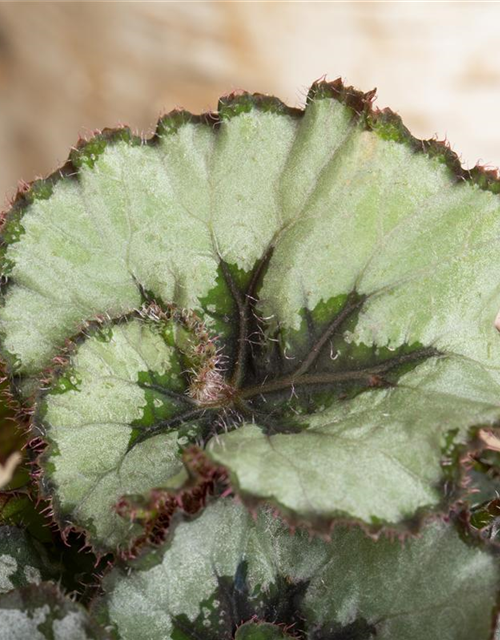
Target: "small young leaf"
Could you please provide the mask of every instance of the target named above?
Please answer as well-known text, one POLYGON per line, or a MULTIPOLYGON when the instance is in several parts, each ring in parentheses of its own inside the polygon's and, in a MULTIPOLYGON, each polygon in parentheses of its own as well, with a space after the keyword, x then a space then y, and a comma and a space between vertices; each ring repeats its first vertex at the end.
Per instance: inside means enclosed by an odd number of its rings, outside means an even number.
POLYGON ((131 567, 115 568, 104 580, 105 597, 97 606, 100 617, 114 628, 115 637, 124 640, 212 640, 286 638, 288 633, 295 637, 312 640, 351 638, 358 640, 413 640, 424 638, 446 640, 488 640, 500 576, 496 562, 487 551, 471 546, 462 540, 453 525, 437 522, 427 525, 421 537, 403 543, 382 538, 375 542, 357 528, 336 528, 329 543, 299 530, 292 535, 281 521, 265 510, 260 511, 255 521, 243 507, 225 498, 211 504, 196 520, 178 523, 166 544, 133 562, 131 567))

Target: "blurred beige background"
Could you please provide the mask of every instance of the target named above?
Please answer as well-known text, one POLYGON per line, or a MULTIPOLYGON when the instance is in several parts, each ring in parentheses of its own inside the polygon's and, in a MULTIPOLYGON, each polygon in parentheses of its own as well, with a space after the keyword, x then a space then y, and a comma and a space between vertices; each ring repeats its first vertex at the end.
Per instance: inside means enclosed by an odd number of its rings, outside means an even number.
POLYGON ((500 4, 480 3, 245 3, 236 2, 132 3, 44 3, 4 2, 0 4, 0 201, 14 194, 18 179, 30 180, 51 171, 63 162, 79 134, 87 135, 94 129, 125 123, 140 131, 150 131, 159 114, 180 105, 195 112, 216 107, 217 96, 236 88, 273 93, 293 105, 302 105, 309 83, 325 74, 331 79, 340 76, 364 91, 378 86, 378 107, 390 106, 399 113, 416 136, 448 138, 467 166, 480 162, 500 166, 500 44, 499 40, 500 4))

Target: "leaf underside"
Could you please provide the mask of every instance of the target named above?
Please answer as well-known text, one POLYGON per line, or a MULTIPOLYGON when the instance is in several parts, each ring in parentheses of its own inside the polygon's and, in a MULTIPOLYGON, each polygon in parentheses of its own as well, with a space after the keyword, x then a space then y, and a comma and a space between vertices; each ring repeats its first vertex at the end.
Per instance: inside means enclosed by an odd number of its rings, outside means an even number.
POLYGON ((292 535, 283 523, 263 509, 254 520, 243 507, 228 499, 218 499, 193 521, 177 523, 164 546, 134 561, 131 567, 115 568, 104 580, 105 595, 95 607, 96 617, 114 629, 115 638, 135 640, 158 638, 177 640, 272 640, 290 637, 312 640, 419 640, 423 638, 446 640, 485 640, 489 638, 499 576, 495 560, 487 553, 463 542, 453 525, 436 522, 426 525, 420 538, 402 543, 382 538, 375 542, 367 537, 357 528, 336 528, 330 544, 301 530, 292 535))
POLYGON ((124 493, 143 494, 178 477, 184 447, 200 444, 215 463, 227 467, 233 486, 247 502, 270 501, 291 519, 321 528, 341 516, 370 526, 415 530, 426 513, 448 508, 460 491, 459 454, 475 425, 494 424, 500 417, 498 336, 494 324, 500 303, 496 264, 500 234, 498 184, 479 171, 468 177, 447 147, 413 140, 396 115, 371 109, 371 94, 365 96, 335 83, 314 85, 304 112, 287 109, 279 101, 244 95, 222 100, 217 120, 176 113, 161 120, 155 137, 145 145, 126 130, 104 133, 76 150, 61 177, 38 182, 14 204, 3 229, 4 304, 0 311, 3 352, 20 391, 27 396, 49 369, 50 386, 38 400, 37 429, 49 444, 42 460, 45 487, 62 522, 87 529, 96 547, 111 548, 129 543, 138 528, 118 518, 112 507, 124 493), (54 369, 51 361, 80 329, 80 333, 54 369))

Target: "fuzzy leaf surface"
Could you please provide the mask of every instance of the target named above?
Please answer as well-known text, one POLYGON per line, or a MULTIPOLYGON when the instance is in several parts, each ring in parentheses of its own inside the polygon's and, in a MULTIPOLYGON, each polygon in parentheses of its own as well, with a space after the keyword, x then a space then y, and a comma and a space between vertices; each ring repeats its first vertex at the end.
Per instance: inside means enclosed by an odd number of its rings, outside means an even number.
POLYGON ((46 423, 49 446, 44 455, 46 471, 44 478, 48 493, 53 495, 57 514, 64 522, 75 523, 91 533, 94 544, 100 548, 114 548, 139 533, 140 529, 119 516, 114 508, 123 494, 140 494, 165 483, 181 470, 180 453, 184 445, 196 438, 199 430, 194 422, 184 418, 177 422, 176 415, 202 414, 183 393, 184 387, 178 353, 169 343, 170 331, 169 325, 136 318, 116 325, 111 329, 97 328, 81 346, 40 406, 42 426, 46 423), (171 426, 143 441, 141 437, 147 429, 155 428, 160 422, 171 426))
POLYGON ((165 546, 135 560, 131 568, 115 568, 104 580, 105 597, 97 607, 104 622, 113 626, 116 638, 135 640, 229 640, 233 638, 276 638, 287 629, 299 638, 321 640, 340 638, 359 640, 418 640, 437 637, 441 640, 489 640, 499 578, 498 567, 489 553, 464 543, 453 525, 437 522, 427 525, 421 537, 405 542, 383 538, 375 542, 357 528, 335 528, 331 544, 299 530, 292 534, 282 522, 265 510, 260 511, 256 520, 241 506, 230 500, 221 499, 210 505, 195 521, 178 523, 165 546), (251 623, 257 620, 267 625, 261 631, 275 634, 259 636, 251 623), (244 633, 242 623, 249 623, 244 633))
MULTIPOLYGON (((198 118, 179 112, 161 119, 156 136, 146 145, 125 130, 103 133, 75 151, 62 179, 41 180, 15 202, 4 227, 3 271, 8 280, 0 320, 3 350, 19 388, 28 395, 41 371, 81 325, 99 315, 119 324, 118 318, 151 301, 198 314, 221 352, 219 371, 229 391, 222 395, 202 388, 200 406, 208 410, 201 439, 213 460, 228 467, 233 484, 247 501, 265 500, 279 506, 291 519, 328 526, 335 517, 349 517, 373 526, 417 527, 421 515, 448 507, 457 495, 459 470, 452 452, 468 443, 470 426, 494 424, 499 418, 500 348, 495 322, 500 304, 500 287, 496 276, 500 239, 499 183, 477 171, 470 177, 446 147, 414 140, 394 113, 373 111, 367 96, 338 83, 314 85, 304 112, 289 109, 274 99, 245 95, 221 99, 218 116, 198 118)), ((46 461, 49 479, 53 464, 67 473, 55 492, 75 496, 86 493, 89 461, 98 483, 112 456, 123 457, 123 444, 108 452, 118 428, 117 442, 124 441, 146 400, 136 392, 130 417, 118 389, 106 389, 106 409, 101 411, 96 390, 85 409, 71 390, 64 399, 68 420, 43 423, 55 458, 46 461), (74 420, 102 425, 76 449, 68 446, 69 439, 79 440, 74 420), (123 408, 120 427, 108 425, 123 408)), ((172 461, 178 453, 170 425, 163 434, 152 428, 147 439, 123 458, 131 473, 145 477, 138 493, 170 474, 146 468, 144 447, 150 447, 152 459, 162 455, 172 461)), ((110 531, 111 521, 102 502, 92 517, 110 531)), ((47 417, 59 401, 50 396, 47 417)), ((78 519, 87 527, 89 514, 78 519)))

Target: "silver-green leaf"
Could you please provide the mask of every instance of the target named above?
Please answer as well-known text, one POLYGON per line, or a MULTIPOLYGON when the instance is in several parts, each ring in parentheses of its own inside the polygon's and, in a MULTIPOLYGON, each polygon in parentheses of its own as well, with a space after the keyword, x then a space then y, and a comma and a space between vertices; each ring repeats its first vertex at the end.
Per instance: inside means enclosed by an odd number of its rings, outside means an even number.
POLYGON ((86 610, 81 606, 62 594, 53 583, 43 582, 39 586, 31 585, 0 596, 0 640, 109 640, 109 636, 104 629, 92 621, 86 610))
POLYGON ((24 587, 31 584, 38 584, 43 580, 57 577, 60 569, 50 561, 42 545, 30 537, 27 532, 17 527, 4 525, 0 529, 0 594, 8 592, 16 588, 24 587))
MULTIPOLYGON (((102 133, 74 151, 62 174, 36 183, 13 204, 3 230, 3 275, 8 280, 0 315, 2 349, 21 392, 28 397, 55 355, 92 320, 105 321, 105 332, 123 331, 121 318, 150 305, 199 322, 193 350, 215 343, 218 357, 195 360, 182 368, 186 388, 179 390, 197 406, 171 422, 146 423, 147 399, 137 383, 145 370, 132 363, 125 376, 132 392, 125 398, 121 384, 99 386, 104 377, 79 359, 96 341, 79 338, 68 367, 78 372, 74 385, 66 370, 51 372, 52 390, 41 400, 39 427, 50 445, 44 461, 46 485, 67 522, 90 529, 99 545, 112 547, 127 540, 136 530, 117 520, 112 505, 119 493, 141 493, 167 481, 177 471, 182 447, 175 433, 191 429, 214 462, 228 468, 232 484, 248 502, 269 501, 295 521, 328 527, 336 517, 355 519, 373 527, 416 528, 427 513, 446 510, 461 494, 460 454, 470 440, 472 426, 496 423, 500 417, 500 340, 495 324, 500 304, 497 262, 500 239, 500 182, 483 170, 466 171, 446 145, 415 140, 393 113, 371 108, 372 93, 363 94, 336 82, 313 85, 305 111, 289 109, 275 99, 245 94, 221 99, 218 113, 198 118, 180 111, 161 119, 156 135, 148 143, 123 130, 102 133), (132 447, 138 418, 144 431, 132 447)), ((103 361, 120 359, 113 342, 103 341, 103 361)), ((155 364, 164 362, 166 348, 159 340, 150 355, 155 364)))
POLYGON ((164 546, 145 554, 129 566, 114 569, 104 580, 105 596, 96 607, 101 620, 112 627, 117 638, 124 640, 231 640, 236 629, 247 623, 246 632, 239 628, 237 638, 286 638, 285 630, 304 639, 351 638, 355 640, 418 640, 424 638, 446 640, 489 640, 500 576, 496 560, 486 551, 464 542, 453 525, 438 521, 427 525, 420 537, 403 542, 384 538, 374 541, 357 528, 337 527, 328 543, 299 529, 292 535, 285 525, 268 511, 260 510, 256 519, 232 500, 219 499, 194 520, 177 524, 164 546), (250 627, 256 621, 264 625, 260 636, 258 626, 250 627))

